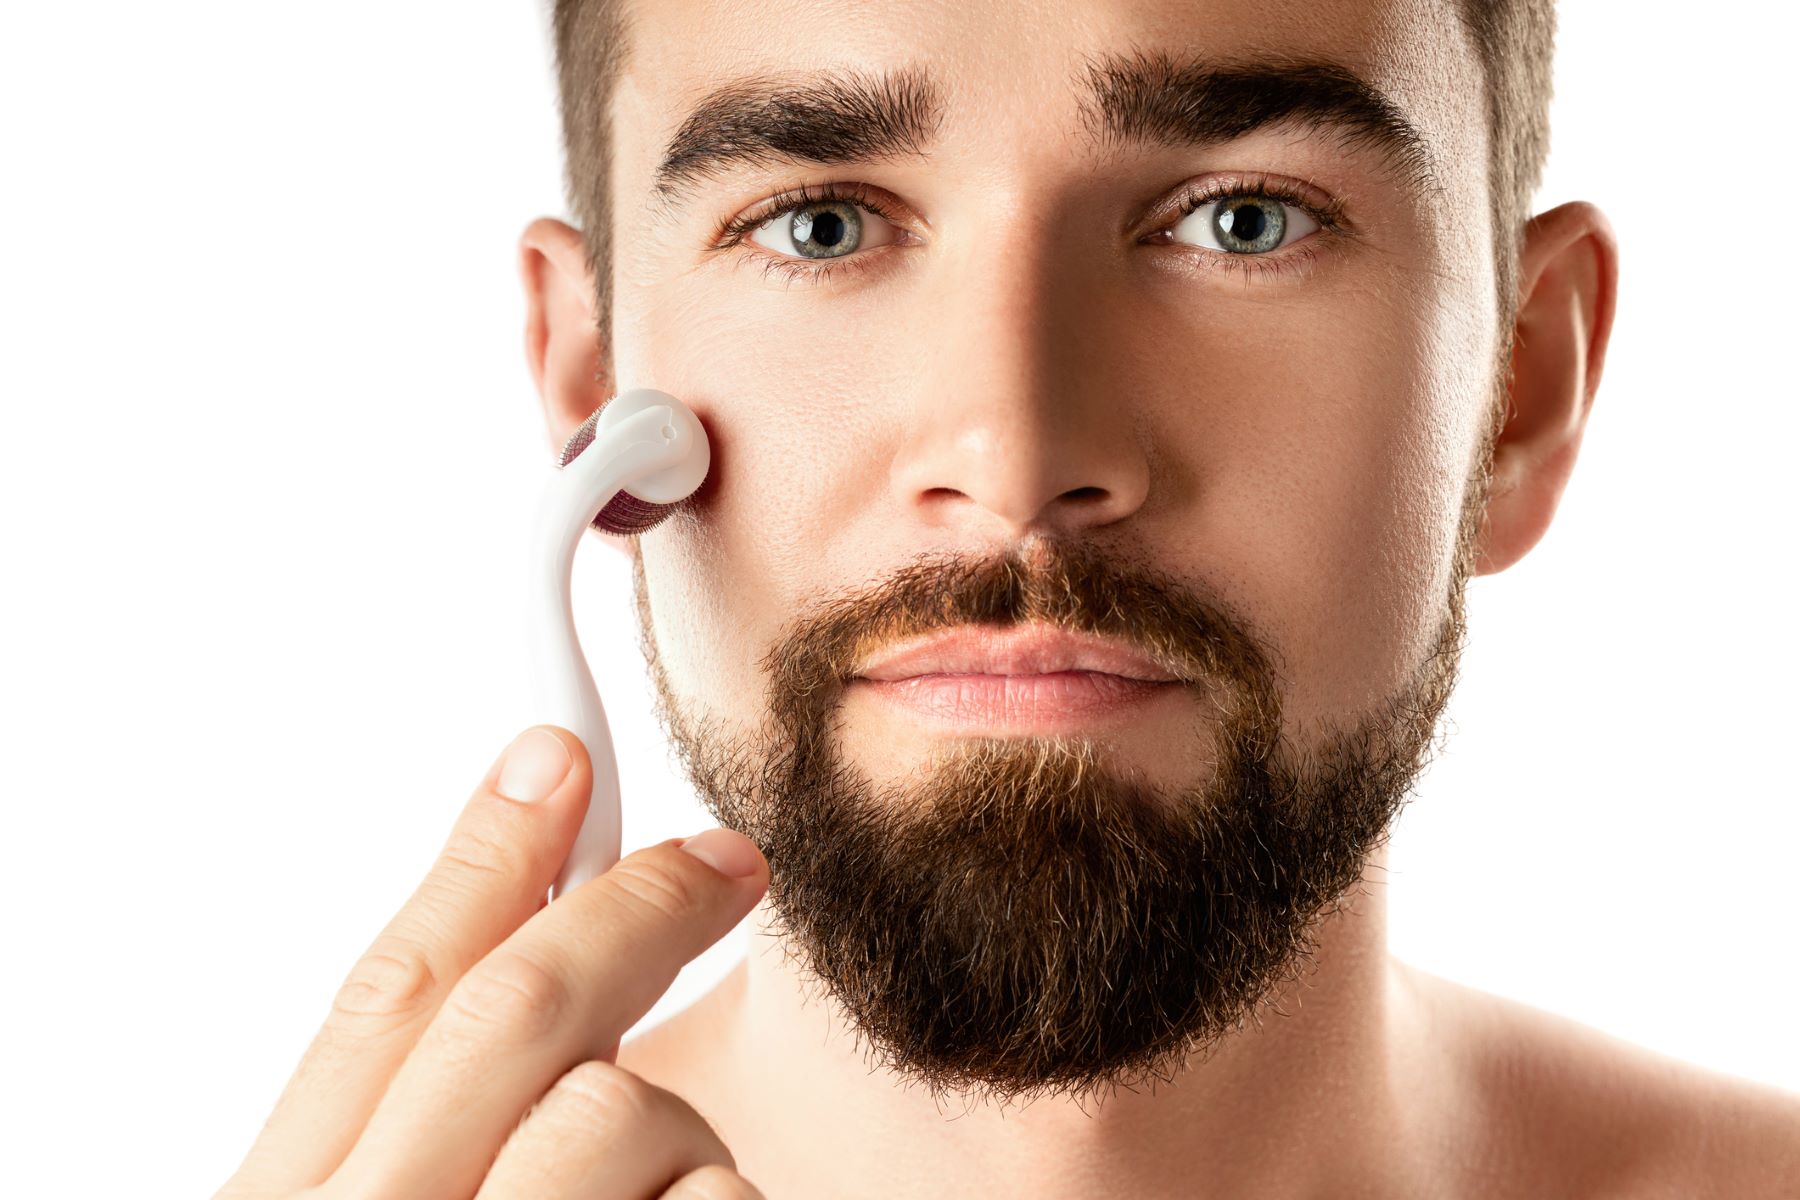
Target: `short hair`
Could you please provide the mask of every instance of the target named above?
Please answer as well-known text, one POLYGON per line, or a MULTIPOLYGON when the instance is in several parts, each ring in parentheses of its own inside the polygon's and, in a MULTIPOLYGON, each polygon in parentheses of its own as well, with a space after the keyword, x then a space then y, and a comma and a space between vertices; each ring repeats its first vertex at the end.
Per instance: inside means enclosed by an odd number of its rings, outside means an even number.
MULTIPOLYGON (((1450 0, 1475 48, 1484 79, 1488 149, 1489 209, 1493 232, 1498 324, 1506 345, 1517 314, 1517 264, 1525 227, 1548 153, 1555 17, 1554 0, 1450 0)), ((610 373, 611 263, 611 103, 615 84, 627 58, 632 27, 622 0, 554 0, 552 24, 565 158, 564 182, 569 209, 584 237, 595 286, 595 310, 600 332, 601 374, 610 373)))

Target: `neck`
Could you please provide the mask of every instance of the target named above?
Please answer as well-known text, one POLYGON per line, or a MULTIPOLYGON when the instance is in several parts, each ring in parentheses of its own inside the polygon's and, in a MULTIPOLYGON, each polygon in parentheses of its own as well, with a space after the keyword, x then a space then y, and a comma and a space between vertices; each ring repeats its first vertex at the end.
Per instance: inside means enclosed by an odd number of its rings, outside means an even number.
POLYGON ((700 1023, 711 1046, 704 1103, 716 1112, 743 1173, 773 1196, 875 1195, 870 1181, 888 1181, 908 1194, 1119 1195, 1314 1197, 1395 1193, 1402 1168, 1417 1182, 1412 1116, 1427 1099, 1422 1059, 1411 1056, 1417 1013, 1403 967, 1386 954, 1385 847, 1371 857, 1362 882, 1320 926, 1313 963, 1267 999, 1251 1022, 1227 1035, 1206 1059, 1190 1061, 1172 1077, 1084 1101, 1055 1097, 1001 1107, 982 1100, 943 1106, 881 1070, 832 998, 804 979, 764 929, 767 910, 758 906, 746 961, 703 1003, 712 1019, 700 1023))

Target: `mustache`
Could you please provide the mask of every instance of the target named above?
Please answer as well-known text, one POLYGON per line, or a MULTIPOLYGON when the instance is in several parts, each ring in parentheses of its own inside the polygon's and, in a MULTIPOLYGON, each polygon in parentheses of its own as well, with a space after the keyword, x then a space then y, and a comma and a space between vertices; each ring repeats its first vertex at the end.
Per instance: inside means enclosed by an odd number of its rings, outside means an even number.
POLYGON ((861 662, 883 646, 947 628, 965 625, 1011 626, 1037 620, 1067 631, 1116 638, 1180 675, 1186 685, 1214 690, 1226 716, 1263 730, 1280 727, 1274 650, 1246 618, 1204 585, 1187 583, 1148 565, 1147 558, 1104 548, 1091 541, 1035 536, 991 555, 925 552, 876 583, 848 589, 810 604, 785 625, 760 663, 769 683, 769 707, 792 725, 815 725, 834 705, 861 662))

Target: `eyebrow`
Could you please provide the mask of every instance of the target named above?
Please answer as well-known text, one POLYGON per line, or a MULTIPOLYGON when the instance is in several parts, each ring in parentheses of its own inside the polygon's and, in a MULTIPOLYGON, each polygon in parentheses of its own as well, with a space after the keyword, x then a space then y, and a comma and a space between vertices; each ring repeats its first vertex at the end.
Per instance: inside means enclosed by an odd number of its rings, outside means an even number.
MULTIPOLYGON (((1103 153, 1137 146, 1212 147, 1270 127, 1290 126, 1309 136, 1336 136, 1344 150, 1373 152, 1419 200, 1443 192, 1441 176, 1429 142, 1386 94, 1343 64, 1316 58, 1284 57, 1176 59, 1158 52, 1087 58, 1083 76, 1074 86, 1090 147, 1103 153)), ((927 157, 944 114, 943 91, 922 68, 907 66, 883 73, 829 71, 797 77, 761 75, 734 79, 705 94, 668 141, 653 177, 652 198, 671 212, 688 201, 699 182, 738 165, 789 161, 841 165, 897 157, 927 157)))

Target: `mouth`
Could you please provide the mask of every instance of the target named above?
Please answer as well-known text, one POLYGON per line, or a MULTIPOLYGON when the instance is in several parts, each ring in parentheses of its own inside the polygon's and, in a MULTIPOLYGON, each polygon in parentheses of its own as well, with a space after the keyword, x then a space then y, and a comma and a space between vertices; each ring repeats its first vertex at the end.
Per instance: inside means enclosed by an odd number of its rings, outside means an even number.
POLYGON ((1143 652, 1114 639, 1034 624, 1010 627, 959 626, 886 648, 866 661, 849 688, 905 710, 935 725, 1000 733, 1070 732, 1145 718, 1151 706, 1179 701, 1184 695, 1180 677, 1143 652))

